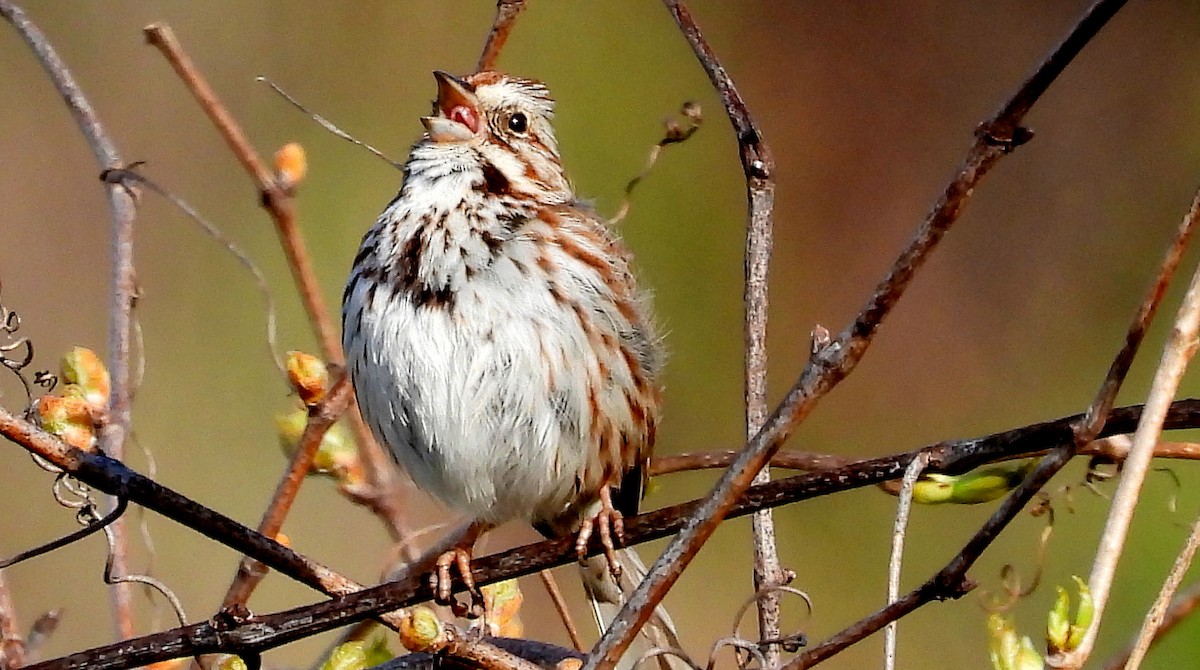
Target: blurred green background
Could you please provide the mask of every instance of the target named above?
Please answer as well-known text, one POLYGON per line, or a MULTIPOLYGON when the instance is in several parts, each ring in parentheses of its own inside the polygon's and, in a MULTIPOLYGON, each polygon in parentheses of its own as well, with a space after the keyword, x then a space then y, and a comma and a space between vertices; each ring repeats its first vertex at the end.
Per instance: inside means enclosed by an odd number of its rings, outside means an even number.
MULTIPOLYGON (((1127 6, 1082 54, 1026 120, 1038 137, 996 168, 856 370, 804 424, 790 447, 858 455, 881 455, 945 439, 974 436, 1080 411, 1089 403, 1166 243, 1200 181, 1200 8, 1183 0, 1148 0, 1127 6)), ((696 0, 691 8, 749 104, 779 161, 771 304, 771 398, 780 398, 802 366, 814 324, 838 330, 852 317, 957 168, 973 133, 1070 27, 1088 3, 1046 1, 839 3, 696 0)), ((322 130, 253 79, 265 74, 357 137, 402 160, 434 93, 431 70, 470 71, 491 21, 494 2, 176 2, 28 3, 27 11, 60 50, 128 161, 145 160, 145 173, 184 197, 248 250, 267 274, 279 302, 282 347, 316 350, 273 231, 248 178, 158 53, 142 43, 142 26, 167 20, 264 155, 290 140, 307 147, 311 172, 299 195, 300 221, 331 305, 336 305, 359 238, 398 187, 394 169, 322 130)), ((661 453, 736 447, 741 443, 741 268, 744 192, 734 139, 715 95, 666 11, 657 2, 532 0, 500 61, 502 69, 546 81, 559 101, 557 128, 567 167, 580 193, 612 213, 668 117, 689 98, 703 105, 706 125, 689 143, 671 149, 638 191, 622 233, 637 254, 641 276, 653 288, 671 352, 661 453)), ((271 420, 291 402, 265 353, 261 297, 233 259, 161 200, 147 196, 137 222, 137 262, 146 370, 136 401, 131 463, 184 494, 253 526, 283 466, 271 420)), ((44 369, 71 345, 105 349, 109 223, 94 161, 53 89, 23 44, 6 25, 0 31, 0 276, 3 305, 20 312, 44 369)), ((813 614, 789 601, 786 622, 820 640, 877 608, 883 600, 893 499, 872 489, 782 508, 776 515, 784 561, 816 603, 813 614)), ((1095 658, 1102 660, 1134 632, 1200 504, 1195 466, 1172 462, 1172 473, 1151 475, 1095 658)), ((56 655, 111 640, 100 540, 93 538, 7 571, 23 625, 48 608, 65 607, 65 618, 47 651, 56 655)), ((693 654, 703 658, 751 591, 748 522, 725 524, 667 599, 693 654)), ((322 480, 308 483, 285 529, 296 548, 360 581, 375 582, 389 548, 380 524, 322 480)), ((155 542, 133 561, 174 587, 195 620, 212 614, 232 575, 237 555, 152 514, 141 515, 155 542)), ((900 667, 986 667, 985 615, 975 594, 956 602, 929 605, 905 620, 900 630, 900 667)), ((11 554, 72 529, 72 518, 49 497, 50 478, 12 445, 0 449, 0 554, 11 554)), ((1107 502, 1081 488, 1060 503, 1042 587, 1015 610, 1021 631, 1039 639, 1055 585, 1087 573, 1107 502)), ((942 565, 991 511, 986 507, 916 509, 903 584, 913 587, 942 565)), ((1001 565, 1012 562, 1028 577, 1042 520, 1023 516, 971 572, 986 588, 996 588, 1001 565)), ((1196 667, 1199 625, 1192 621, 1151 654, 1148 668, 1196 667)), ((317 594, 273 575, 250 602, 258 613, 313 602, 317 594)), ((713 473, 663 478, 645 504, 654 507, 703 494, 713 473)), ((528 635, 564 643, 538 584, 526 583, 528 635)), ((1121 400, 1141 401, 1167 325, 1158 324, 1121 400)), ((877 667, 883 639, 873 638, 825 664, 833 668, 877 667)), ((267 661, 305 667, 329 636, 280 648, 267 661)), ((534 538, 515 523, 487 543, 492 550, 534 538)), ((445 511, 417 500, 412 517, 420 525, 445 521, 445 511)), ((587 623, 581 595, 569 568, 562 574, 580 619, 587 623)), ((21 409, 19 386, 3 378, 4 406, 21 409)), ((1051 484, 1056 490, 1081 479, 1077 466, 1051 484)), ((151 630, 151 607, 139 599, 142 630, 151 630)), ((1169 320, 1182 289, 1177 285, 1163 315, 1169 320)))

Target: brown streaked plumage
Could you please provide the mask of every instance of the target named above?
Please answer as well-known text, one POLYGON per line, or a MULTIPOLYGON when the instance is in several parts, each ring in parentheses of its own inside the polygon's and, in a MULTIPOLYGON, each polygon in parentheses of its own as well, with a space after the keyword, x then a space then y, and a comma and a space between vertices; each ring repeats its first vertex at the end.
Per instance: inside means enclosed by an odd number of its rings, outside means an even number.
MULTIPOLYGON (((433 115, 422 120, 428 130, 411 151, 400 192, 366 234, 348 281, 343 303, 344 341, 350 373, 362 412, 378 440, 390 450, 419 486, 477 521, 479 529, 523 518, 551 537, 579 533, 581 553, 595 523, 603 536, 620 531, 620 514, 636 513, 660 415, 663 354, 645 296, 636 285, 627 248, 590 207, 576 197, 563 171, 552 126, 553 102, 542 83, 485 71, 460 80, 437 72, 439 92, 433 115)), ((622 599, 612 547, 608 556, 589 561, 584 580, 596 601, 615 603, 622 599)), ((450 566, 464 567, 468 546, 441 561, 440 595, 448 596, 450 566)))

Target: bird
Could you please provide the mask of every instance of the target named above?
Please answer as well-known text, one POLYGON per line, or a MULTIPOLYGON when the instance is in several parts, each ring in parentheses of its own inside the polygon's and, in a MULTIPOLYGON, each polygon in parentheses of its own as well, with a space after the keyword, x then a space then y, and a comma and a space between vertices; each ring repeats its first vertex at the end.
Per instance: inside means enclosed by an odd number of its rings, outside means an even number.
MULTIPOLYGON (((426 131, 409 151, 399 192, 364 236, 343 295, 343 344, 360 411, 378 442, 388 449, 418 487, 473 520, 460 545, 438 557, 434 591, 442 602, 451 596, 451 568, 458 569, 468 590, 475 590, 469 567, 472 546, 480 533, 508 521, 523 520, 551 539, 575 536, 585 587, 595 606, 618 605, 644 568, 632 550, 613 547, 623 536, 622 517, 637 513, 662 411, 664 351, 647 292, 638 286, 628 248, 594 208, 576 195, 563 167, 553 126, 554 100, 543 83, 489 70, 459 77, 436 71, 437 95, 430 115, 421 119, 426 131), (585 558, 591 535, 599 534, 605 553, 585 558)), ((678 644, 670 619, 669 643, 678 644)))

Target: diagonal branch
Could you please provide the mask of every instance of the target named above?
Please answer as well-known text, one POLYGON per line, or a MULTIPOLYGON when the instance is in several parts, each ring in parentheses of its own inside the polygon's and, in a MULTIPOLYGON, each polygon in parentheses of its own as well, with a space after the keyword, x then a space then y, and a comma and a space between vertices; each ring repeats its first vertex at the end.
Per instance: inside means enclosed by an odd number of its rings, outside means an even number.
MULTIPOLYGON (((785 398, 715 486, 692 520, 664 551, 591 654, 584 669, 612 668, 653 610, 751 481, 822 398, 857 366, 881 324, 944 235, 957 220, 980 181, 999 159, 1033 137, 1031 132, 1020 126, 1025 114, 1074 57, 1123 4, 1123 0, 1100 0, 992 119, 981 124, 963 166, 853 323, 833 341, 815 354, 785 398)), ((679 22, 686 36, 699 53, 702 40, 693 21, 679 22)), ((735 119, 735 130, 752 129, 748 118, 735 119)), ((665 0, 677 16, 683 5, 675 0, 665 0)))
MULTIPOLYGON (((1111 589, 1112 582, 1145 476, 1163 425, 1163 420, 1188 366, 1196 352, 1197 334, 1200 330, 1200 266, 1197 266, 1160 359, 1146 404, 1146 410, 1134 436, 1129 456, 1123 464, 1121 476, 1099 544, 1089 580, 1095 611, 1093 619, 1079 646, 1047 660, 1051 667, 1078 668, 1087 660, 1095 642, 1111 589)), ((1189 211, 1181 224, 1180 238, 1190 234, 1200 216, 1200 191, 1197 191, 1189 211)), ((1179 250, 1174 261, 1182 254, 1179 250)), ((1136 655, 1132 667, 1136 668, 1136 655)))
MULTIPOLYGON (((123 655, 102 667, 123 668, 171 658, 167 649, 181 650, 182 655, 212 651, 261 650, 430 599, 427 575, 418 574, 419 566, 409 568, 393 582, 354 593, 358 585, 231 520, 205 508, 103 456, 74 450, 0 408, 0 434, 49 460, 95 488, 120 495, 252 557, 290 577, 328 593, 348 594, 327 602, 278 614, 278 630, 265 632, 257 626, 262 616, 243 623, 228 622, 201 647, 179 647, 202 643, 196 626, 165 632, 117 645, 90 650, 35 666, 41 670, 71 667, 68 662, 91 662, 117 648, 123 655)), ((729 510, 730 519, 764 509, 898 479, 921 452, 929 455, 929 471, 956 473, 996 460, 1025 456, 1073 442, 1075 426, 1086 416, 1081 414, 972 439, 931 445, 919 450, 853 462, 837 468, 782 479, 749 489, 729 510)), ((573 537, 533 544, 474 560, 471 569, 477 584, 484 585, 576 561, 573 537)), ((632 545, 672 535, 691 523, 704 501, 700 500, 650 512, 626 520, 626 539, 632 545)), ((1174 402, 1165 424, 1166 429, 1200 428, 1200 399, 1174 402)), ((1105 437, 1132 431, 1142 414, 1140 406, 1114 409, 1102 432, 1105 437)), ((589 548, 594 554, 603 550, 598 541, 589 548)))
MULTIPOLYGON (((144 29, 147 41, 162 53, 214 124, 248 174, 254 179, 261 195, 262 204, 272 218, 311 324, 320 343, 324 360, 337 367, 344 365, 344 355, 297 223, 292 191, 278 182, 254 149, 241 128, 179 43, 167 24, 152 24, 144 29)), ((385 524, 394 539, 403 540, 407 535, 400 508, 400 482, 390 459, 374 440, 352 400, 347 400, 350 423, 362 456, 370 485, 366 491, 354 491, 358 501, 367 504, 385 524)), ((278 486, 264 518, 280 518, 285 515, 299 488, 298 483, 294 486, 278 486)), ((227 605, 248 598, 253 588, 240 571, 229 588, 227 605)), ((283 480, 300 482, 303 478, 297 459, 292 462, 283 480)))

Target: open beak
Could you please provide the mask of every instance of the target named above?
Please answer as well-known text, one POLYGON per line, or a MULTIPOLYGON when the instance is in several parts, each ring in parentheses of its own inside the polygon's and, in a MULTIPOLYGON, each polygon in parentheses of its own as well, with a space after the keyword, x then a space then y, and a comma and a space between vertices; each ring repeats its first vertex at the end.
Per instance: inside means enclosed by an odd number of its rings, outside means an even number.
POLYGON ((438 94, 434 108, 437 115, 422 118, 422 122, 427 129, 430 137, 434 142, 453 142, 469 140, 479 134, 483 123, 478 99, 469 85, 465 82, 443 71, 435 71, 434 75, 438 85, 438 94))

